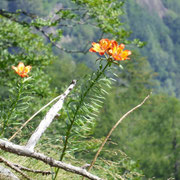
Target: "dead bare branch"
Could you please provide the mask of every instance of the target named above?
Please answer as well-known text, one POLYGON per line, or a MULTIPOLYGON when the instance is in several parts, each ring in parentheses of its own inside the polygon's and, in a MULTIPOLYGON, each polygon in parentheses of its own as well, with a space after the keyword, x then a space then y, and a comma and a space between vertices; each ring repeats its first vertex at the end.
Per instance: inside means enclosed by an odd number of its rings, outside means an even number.
POLYGON ((39 125, 36 129, 35 131, 31 136, 27 143, 26 147, 30 149, 30 150, 34 150, 34 148, 36 144, 44 132, 49 126, 53 120, 54 118, 62 108, 63 106, 64 100, 74 87, 76 84, 76 80, 73 80, 71 84, 60 98, 51 108, 47 113, 43 120, 41 121, 39 125))
POLYGON ((60 95, 58 96, 52 100, 40 109, 34 114, 20 127, 9 139, 9 141, 10 141, 15 138, 15 137, 27 124, 28 123, 38 114, 48 106, 55 101, 61 97, 63 95, 60 95))
POLYGON ((112 133, 115 129, 122 121, 124 119, 131 113, 135 110, 142 106, 150 96, 149 94, 147 97, 145 97, 143 101, 139 104, 130 110, 121 117, 112 128, 109 132, 105 139, 101 145, 94 158, 92 162, 91 163, 90 167, 88 169, 89 172, 92 168, 96 160, 105 144, 111 135, 112 133))
POLYGON ((18 164, 12 163, 12 164, 21 170, 27 171, 28 172, 39 173, 43 175, 49 175, 53 173, 50 171, 48 171, 36 170, 25 167, 18 164))
POLYGON ((31 157, 41 161, 47 164, 48 164, 53 167, 57 167, 62 169, 66 171, 81 175, 88 178, 92 180, 103 180, 97 176, 94 175, 90 173, 86 170, 82 168, 78 167, 68 164, 65 163, 60 161, 55 160, 52 158, 44 155, 40 153, 35 152, 24 146, 17 145, 7 141, 0 139, 0 148, 5 151, 9 152, 22 156, 31 157))
POLYGON ((19 173, 24 177, 29 180, 31 180, 31 178, 29 177, 17 167, 12 163, 11 163, 3 158, 4 157, 0 157, 0 162, 4 163, 4 164, 14 170, 19 173))

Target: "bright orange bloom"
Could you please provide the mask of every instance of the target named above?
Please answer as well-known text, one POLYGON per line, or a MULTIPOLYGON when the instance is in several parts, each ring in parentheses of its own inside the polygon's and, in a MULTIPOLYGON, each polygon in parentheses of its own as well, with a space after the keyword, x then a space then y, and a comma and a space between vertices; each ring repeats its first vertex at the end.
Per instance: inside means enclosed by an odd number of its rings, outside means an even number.
POLYGON ((107 54, 111 56, 113 52, 114 47, 117 47, 118 45, 118 44, 115 40, 111 40, 110 42, 110 46, 107 50, 107 52, 106 50, 107 54))
POLYGON ((132 54, 133 53, 129 50, 125 50, 121 53, 120 58, 119 60, 123 60, 130 59, 129 57, 126 57, 132 54))
POLYGON ((17 67, 13 66, 12 65, 12 69, 14 69, 16 73, 20 76, 24 78, 24 77, 28 77, 28 75, 27 75, 30 71, 32 67, 30 66, 25 66, 24 63, 20 62, 17 67))
POLYGON ((100 55, 104 55, 105 52, 109 49, 111 45, 111 41, 107 39, 101 39, 99 43, 97 43, 93 42, 92 45, 94 47, 90 48, 90 50, 88 51, 93 52, 99 52, 100 55))
POLYGON ((118 45, 118 44, 115 40, 101 39, 99 43, 97 43, 93 42, 92 45, 93 47, 88 51, 93 52, 97 52, 101 55, 105 55, 103 54, 106 53, 113 58, 118 61, 121 60, 131 59, 127 57, 132 54, 130 50, 124 50, 125 46, 126 45, 122 44, 118 45))
POLYGON ((122 50, 126 47, 125 46, 124 44, 120 44, 119 46, 117 45, 113 46, 112 49, 112 54, 111 54, 114 59, 117 60, 122 60, 131 59, 127 57, 127 56, 131 55, 131 51, 129 50, 124 50, 124 51, 122 50))

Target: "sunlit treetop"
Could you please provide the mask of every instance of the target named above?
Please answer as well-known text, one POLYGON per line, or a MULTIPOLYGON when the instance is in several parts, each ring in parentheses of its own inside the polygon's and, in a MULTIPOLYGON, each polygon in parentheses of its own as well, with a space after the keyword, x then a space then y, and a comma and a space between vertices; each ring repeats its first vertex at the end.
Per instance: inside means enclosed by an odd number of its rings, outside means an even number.
POLYGON ((32 67, 28 65, 29 66, 25 66, 24 63, 20 62, 17 67, 13 66, 12 65, 12 69, 14 69, 17 74, 23 78, 26 77, 28 77, 28 73, 29 73, 32 67))
POLYGON ((105 39, 101 39, 98 43, 93 42, 92 44, 93 48, 92 46, 89 50, 91 52, 97 52, 101 55, 104 55, 105 53, 111 57, 115 60, 120 61, 128 59, 129 59, 131 58, 127 57, 133 53, 129 50, 124 50, 125 46, 124 44, 117 45, 119 44, 114 40, 105 39))

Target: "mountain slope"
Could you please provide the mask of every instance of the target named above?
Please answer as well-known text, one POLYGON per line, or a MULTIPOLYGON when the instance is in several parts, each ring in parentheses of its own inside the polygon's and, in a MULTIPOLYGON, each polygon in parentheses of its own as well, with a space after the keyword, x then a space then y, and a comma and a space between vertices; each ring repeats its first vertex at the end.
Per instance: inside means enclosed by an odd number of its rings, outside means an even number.
POLYGON ((141 5, 143 7, 147 7, 150 12, 151 12, 155 11, 159 16, 160 17, 162 18, 163 17, 167 14, 167 7, 166 9, 161 0, 137 0, 137 3, 141 5))
POLYGON ((138 38, 142 41, 147 42, 146 46, 140 49, 141 54, 147 57, 154 71, 157 72, 157 77, 156 79, 160 82, 158 86, 155 87, 158 92, 163 92, 168 94, 174 96, 180 97, 180 84, 177 80, 180 76, 179 68, 180 66, 180 53, 177 53, 180 46, 180 35, 179 37, 180 32, 178 26, 177 26, 180 21, 180 17, 173 9, 175 6, 177 4, 176 10, 178 6, 180 8, 177 3, 170 6, 171 10, 167 5, 169 5, 163 1, 157 0, 151 0, 151 4, 150 1, 142 0, 137 0, 137 3, 131 0, 127 0, 126 7, 127 17, 126 21, 128 22, 129 27, 133 32, 130 38, 138 38), (155 6, 157 14, 150 10, 154 8, 155 6), (163 12, 167 14, 163 14, 163 12))

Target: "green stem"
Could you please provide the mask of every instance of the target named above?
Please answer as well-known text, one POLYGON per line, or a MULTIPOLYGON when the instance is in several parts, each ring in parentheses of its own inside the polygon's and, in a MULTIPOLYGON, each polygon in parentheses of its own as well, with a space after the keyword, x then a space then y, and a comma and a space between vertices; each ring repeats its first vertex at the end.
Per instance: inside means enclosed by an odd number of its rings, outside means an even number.
POLYGON ((8 122, 11 117, 11 116, 13 113, 13 112, 15 109, 20 98, 22 92, 23 86, 23 80, 21 80, 20 85, 19 89, 18 87, 18 92, 16 98, 13 103, 12 102, 11 108, 8 112, 8 113, 5 119, 4 120, 4 121, 1 133, 0 132, 0 136, 3 134, 7 126, 8 122))
MULTIPOLYGON (((102 70, 102 71, 99 72, 96 77, 95 80, 93 80, 81 98, 79 103, 77 107, 73 117, 71 121, 71 123, 66 133, 66 137, 64 145, 64 147, 61 154, 60 160, 61 162, 65 154, 65 152, 67 148, 68 141, 70 136, 71 130, 75 121, 76 116, 83 103, 84 99, 87 95, 88 93, 97 81, 105 71, 108 66, 109 66, 111 62, 109 60, 107 63, 102 70)), ((58 167, 55 171, 55 177, 52 179, 55 180, 57 177, 57 175, 59 171, 59 169, 58 167)))

